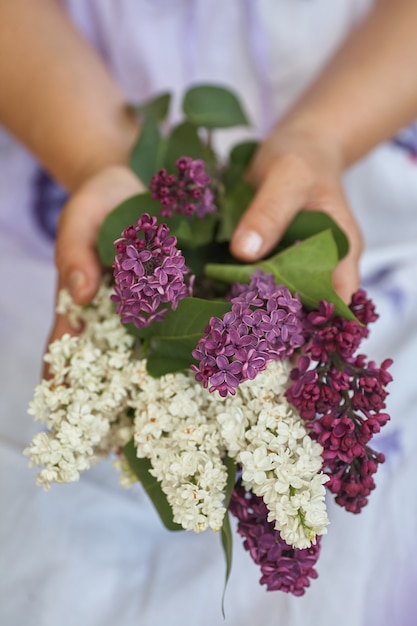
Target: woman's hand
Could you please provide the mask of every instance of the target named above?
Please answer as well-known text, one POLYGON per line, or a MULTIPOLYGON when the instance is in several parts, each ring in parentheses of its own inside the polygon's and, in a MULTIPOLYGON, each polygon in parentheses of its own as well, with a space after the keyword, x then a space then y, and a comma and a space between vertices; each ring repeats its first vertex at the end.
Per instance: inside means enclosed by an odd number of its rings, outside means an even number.
POLYGON ((259 149, 247 177, 258 187, 258 193, 237 228, 230 249, 239 258, 249 261, 256 260, 267 254, 280 238, 291 220, 300 209, 319 209, 329 214, 342 228, 349 238, 350 253, 339 264, 333 275, 334 286, 343 299, 348 300, 359 284, 358 262, 362 248, 361 234, 344 196, 341 184, 342 171, 363 157, 380 143, 388 139, 416 118, 417 106, 417 87, 414 78, 417 55, 417 39, 415 35, 417 4, 414 0, 378 0, 362 22, 356 26, 323 70, 259 149))
POLYGON ((342 159, 335 145, 331 141, 325 142, 322 137, 311 137, 308 133, 277 127, 260 146, 247 173, 247 178, 258 190, 252 203, 245 213, 237 227, 231 242, 231 251, 238 258, 245 261, 256 261, 268 254, 281 238, 290 222, 300 210, 320 210, 331 216, 347 235, 350 246, 347 256, 340 262, 333 275, 334 288, 345 301, 349 301, 352 294, 359 286, 359 273, 358 264, 362 248, 362 238, 360 230, 344 196, 341 182, 342 170, 342 159))
MULTIPOLYGON (((58 290, 67 288, 77 304, 86 304, 92 300, 99 287, 102 269, 97 254, 97 238, 100 227, 107 214, 121 202, 131 196, 144 191, 144 186, 127 166, 111 165, 103 168, 85 181, 74 193, 64 208, 59 221, 55 253, 58 276, 58 290)), ((55 318, 49 342, 67 333, 76 334, 65 316, 59 315, 55 318)))

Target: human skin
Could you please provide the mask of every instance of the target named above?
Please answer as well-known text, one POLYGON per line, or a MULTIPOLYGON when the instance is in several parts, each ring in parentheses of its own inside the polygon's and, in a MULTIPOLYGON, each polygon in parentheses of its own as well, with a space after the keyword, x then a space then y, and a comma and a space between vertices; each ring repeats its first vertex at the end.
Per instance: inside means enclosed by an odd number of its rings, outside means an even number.
POLYGON ((399 130, 417 117, 417 83, 415 79, 415 64, 417 60, 417 39, 415 35, 417 4, 414 0, 380 0, 364 21, 348 37, 314 83, 273 130, 263 143, 252 164, 248 178, 260 190, 235 231, 231 248, 234 255, 246 261, 265 255, 274 245, 299 209, 320 209, 330 214, 348 234, 350 242, 349 254, 338 266, 333 275, 334 287, 346 301, 359 285, 358 263, 362 248, 361 234, 344 197, 341 180, 344 170, 364 156, 378 144, 390 138, 399 130))
MULTIPOLYGON (((58 287, 68 287, 77 303, 84 304, 91 300, 99 284, 100 268, 95 249, 97 231, 106 213, 125 198, 144 189, 128 168, 128 156, 139 129, 127 108, 123 94, 98 55, 72 24, 56 0, 0 0, 0 79, 6 87, 0 100, 0 121, 39 158, 46 168, 69 190, 71 197, 60 218, 56 249, 58 287)), ((413 69, 417 60, 417 40, 414 26, 417 22, 417 2, 413 0, 380 0, 365 20, 349 37, 316 81, 261 144, 247 175, 258 191, 235 232, 231 244, 232 253, 242 260, 253 261, 267 254, 279 240, 289 222, 300 209, 321 209, 330 214, 347 233, 350 243, 350 252, 334 272, 334 286, 346 301, 359 285, 358 261, 362 250, 361 233, 344 196, 341 180, 344 170, 417 116, 417 87, 413 69)), ((69 329, 67 320, 57 317, 50 338, 56 338, 69 329)))

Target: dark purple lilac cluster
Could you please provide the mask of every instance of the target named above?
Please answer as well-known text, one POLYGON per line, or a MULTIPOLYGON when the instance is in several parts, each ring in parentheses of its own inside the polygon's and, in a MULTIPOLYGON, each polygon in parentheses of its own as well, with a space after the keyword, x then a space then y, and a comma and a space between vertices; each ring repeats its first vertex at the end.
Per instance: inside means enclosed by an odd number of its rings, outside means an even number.
POLYGON ((280 590, 298 596, 304 595, 306 587, 310 586, 310 579, 317 578, 317 573, 314 568, 318 559, 320 551, 320 537, 317 537, 317 543, 306 549, 292 548, 282 539, 278 530, 274 529, 274 523, 267 520, 268 511, 263 499, 245 490, 239 480, 234 488, 228 510, 238 519, 238 532, 244 539, 244 546, 249 552, 254 562, 260 566, 262 576, 259 583, 266 585, 268 591, 280 590))
POLYGON ((166 170, 162 169, 152 177, 150 188, 152 198, 159 201, 162 206, 161 217, 172 217, 173 213, 181 214, 189 216, 195 214, 200 217, 216 211, 216 207, 213 203, 214 195, 210 187, 211 180, 205 171, 205 163, 201 160, 194 160, 188 157, 181 157, 176 162, 178 176, 174 174, 168 174, 166 170))
POLYGON ((162 321, 167 308, 162 305, 168 302, 175 311, 179 301, 190 294, 190 287, 186 283, 185 278, 189 271, 185 264, 185 260, 180 250, 176 249, 176 238, 169 235, 169 228, 164 224, 158 224, 156 218, 144 213, 135 225, 131 225, 124 230, 121 238, 115 241, 116 256, 114 264, 115 292, 111 298, 117 305, 116 311, 121 317, 122 323, 132 323, 140 329, 154 321, 162 321))
POLYGON ((392 379, 388 369, 393 361, 386 359, 379 368, 373 361, 367 362, 365 355, 355 355, 360 343, 368 334, 368 324, 378 319, 374 307, 362 289, 353 296, 350 307, 359 321, 350 320, 334 315, 334 306, 323 301, 317 311, 306 314, 304 324, 307 340, 296 368, 292 371, 291 378, 294 382, 287 392, 287 398, 297 409, 305 420, 313 438, 323 446, 323 468, 330 478, 326 486, 336 497, 336 502, 349 511, 359 513, 366 504, 369 495, 375 486, 373 475, 384 460, 384 456, 373 451, 368 445, 372 437, 389 419, 389 415, 385 412, 386 386, 392 379))
POLYGON ((221 318, 212 317, 192 355, 200 363, 191 367, 196 373, 196 379, 212 392, 216 390, 224 397, 229 393, 235 394, 237 386, 243 381, 254 379, 259 372, 265 369, 268 362, 272 360, 283 359, 289 356, 303 344, 302 307, 298 298, 292 296, 287 287, 276 285, 272 276, 259 271, 252 276, 249 284, 238 284, 233 287, 231 295, 232 309, 221 318))

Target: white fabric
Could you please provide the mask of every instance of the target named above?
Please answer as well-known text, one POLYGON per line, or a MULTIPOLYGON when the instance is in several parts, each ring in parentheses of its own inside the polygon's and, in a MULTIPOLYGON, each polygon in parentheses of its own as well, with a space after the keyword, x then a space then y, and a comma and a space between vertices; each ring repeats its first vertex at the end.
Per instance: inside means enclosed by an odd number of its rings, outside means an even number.
MULTIPOLYGON (((25 411, 40 373, 40 359, 51 319, 55 276, 52 261, 52 245, 36 230, 30 209, 30 182, 37 164, 4 132, 0 137, 0 335, 1 339, 0 368, 0 624, 6 626, 115 626, 205 625, 250 626, 255 624, 289 626, 413 626, 417 612, 417 548, 417 499, 415 491, 417 435, 416 405, 417 301, 417 168, 404 151, 392 145, 381 146, 345 175, 347 194, 364 230, 367 247, 363 262, 363 282, 382 316, 372 329, 365 351, 379 362, 388 355, 395 358, 389 408, 392 418, 377 443, 387 454, 387 461, 377 474, 378 485, 362 515, 352 516, 329 502, 331 522, 318 565, 319 575, 303 598, 293 598, 278 592, 269 593, 258 585, 259 573, 235 534, 233 571, 226 595, 226 621, 220 610, 225 564, 218 536, 170 533, 163 528, 140 487, 124 492, 109 464, 100 465, 74 485, 56 487, 46 494, 37 488, 22 451, 37 428, 25 411)), ((341 40, 372 3, 365 0, 226 0, 66 0, 65 5, 78 25, 99 49, 131 100, 138 101, 158 91, 175 90, 177 117, 180 93, 187 84, 201 81, 222 82, 238 90, 255 125, 251 136, 266 130, 313 78, 341 40)), ((247 132, 222 132, 218 145, 220 150, 247 132)))

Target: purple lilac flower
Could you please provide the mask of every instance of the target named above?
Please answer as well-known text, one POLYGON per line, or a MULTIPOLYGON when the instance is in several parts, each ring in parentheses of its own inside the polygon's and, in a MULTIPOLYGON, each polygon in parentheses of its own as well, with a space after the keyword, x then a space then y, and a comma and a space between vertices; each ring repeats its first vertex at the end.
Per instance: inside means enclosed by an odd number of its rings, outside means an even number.
POLYGON ((317 543, 306 549, 291 548, 282 538, 278 530, 274 529, 274 523, 267 520, 268 511, 263 499, 244 489, 239 480, 234 488, 228 510, 238 519, 238 532, 244 539, 244 546, 249 552, 255 563, 260 566, 262 576, 259 583, 266 585, 268 591, 279 590, 291 593, 296 596, 302 596, 305 592, 305 588, 310 585, 310 579, 317 578, 317 573, 314 568, 318 559, 320 551, 320 537, 317 537, 317 543))
POLYGON ((254 379, 258 373, 265 369, 269 361, 289 357, 304 341, 301 317, 302 311, 301 303, 297 297, 293 297, 285 286, 276 285, 272 276, 258 271, 252 276, 249 284, 236 284, 232 289, 231 295, 232 309, 221 318, 211 318, 203 336, 192 354, 199 364, 191 367, 196 373, 196 379, 212 392, 216 390, 224 397, 229 393, 235 394, 237 386, 243 381, 254 379))
POLYGON ((176 162, 178 177, 174 174, 168 174, 166 170, 162 169, 152 177, 150 187, 152 198, 157 200, 162 204, 161 217, 171 217, 173 213, 188 215, 196 214, 199 218, 216 211, 216 207, 213 203, 214 195, 210 187, 211 180, 204 170, 205 164, 203 160, 194 160, 188 157, 181 157, 176 162))
POLYGON ((121 317, 122 323, 132 323, 139 328, 149 325, 152 321, 162 321, 167 308, 162 305, 169 302, 174 311, 179 301, 190 294, 190 287, 186 285, 185 277, 189 272, 182 254, 176 247, 176 238, 169 235, 169 228, 164 224, 158 224, 156 218, 144 213, 135 225, 131 225, 124 230, 121 238, 114 242, 116 253, 114 265, 115 293, 111 298, 117 305, 116 311, 121 317))
POLYGON ((305 420, 311 434, 323 447, 323 470, 331 477, 326 486, 336 495, 336 501, 350 511, 358 513, 367 502, 367 498, 375 485, 372 475, 377 471, 378 465, 384 461, 384 455, 375 453, 368 445, 372 437, 390 418, 385 412, 386 386, 393 379, 388 371, 392 362, 389 358, 378 367, 373 361, 367 362, 365 355, 355 355, 362 339, 368 336, 368 324, 377 319, 374 306, 362 289, 353 296, 350 307, 360 323, 334 315, 334 306, 326 302, 320 302, 319 310, 305 315, 304 326, 307 340, 296 368, 291 373, 292 385, 287 392, 287 398, 294 405, 305 420))

